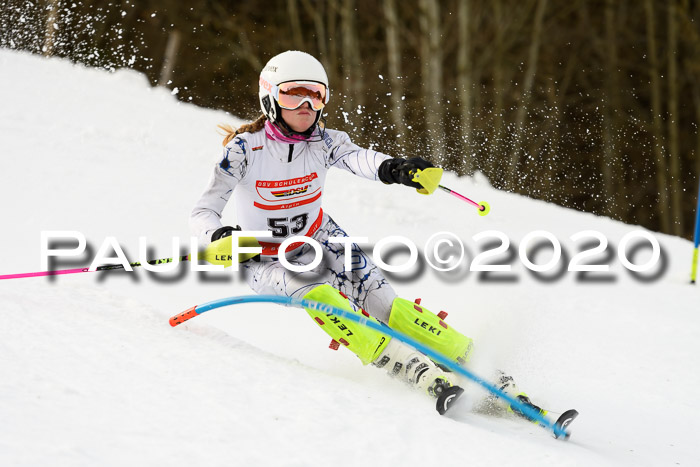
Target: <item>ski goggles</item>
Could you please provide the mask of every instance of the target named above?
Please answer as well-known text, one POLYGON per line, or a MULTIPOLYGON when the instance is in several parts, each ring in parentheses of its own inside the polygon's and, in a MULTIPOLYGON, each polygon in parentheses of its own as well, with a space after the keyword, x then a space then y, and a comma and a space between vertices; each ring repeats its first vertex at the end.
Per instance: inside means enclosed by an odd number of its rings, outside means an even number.
POLYGON ((280 107, 289 110, 293 110, 298 108, 307 101, 314 111, 321 111, 330 98, 325 85, 320 83, 300 81, 301 82, 286 82, 273 87, 272 92, 280 107))

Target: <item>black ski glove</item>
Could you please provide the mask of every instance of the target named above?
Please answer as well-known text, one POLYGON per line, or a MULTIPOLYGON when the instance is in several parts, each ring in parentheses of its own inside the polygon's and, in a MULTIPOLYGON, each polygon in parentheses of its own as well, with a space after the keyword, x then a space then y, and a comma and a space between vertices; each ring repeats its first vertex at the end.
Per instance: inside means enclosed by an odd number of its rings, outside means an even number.
POLYGON ((212 242, 228 236, 231 236, 233 231, 240 231, 242 227, 238 226, 234 227, 228 226, 223 226, 218 229, 212 234, 212 242))
POLYGON ((399 158, 388 159, 382 162, 379 167, 378 172, 379 179, 383 182, 389 184, 398 183, 418 189, 423 188, 420 184, 412 181, 414 175, 417 170, 423 170, 434 166, 433 164, 419 157, 414 157, 406 160, 399 158))

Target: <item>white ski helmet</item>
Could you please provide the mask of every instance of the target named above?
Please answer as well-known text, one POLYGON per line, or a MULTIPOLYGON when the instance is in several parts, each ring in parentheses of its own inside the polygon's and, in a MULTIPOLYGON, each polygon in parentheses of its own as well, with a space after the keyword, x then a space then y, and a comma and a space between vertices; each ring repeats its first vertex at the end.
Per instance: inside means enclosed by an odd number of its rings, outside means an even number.
MULTIPOLYGON (((269 60, 261 72, 259 82, 259 99, 262 111, 270 122, 282 127, 288 132, 292 131, 281 118, 281 108, 278 101, 279 91, 278 85, 288 82, 303 82, 320 83, 325 87, 324 106, 329 100, 329 88, 328 77, 322 64, 314 57, 307 53, 299 51, 286 51, 275 56, 269 60)), ((322 111, 318 109, 313 128, 320 119, 322 111)))

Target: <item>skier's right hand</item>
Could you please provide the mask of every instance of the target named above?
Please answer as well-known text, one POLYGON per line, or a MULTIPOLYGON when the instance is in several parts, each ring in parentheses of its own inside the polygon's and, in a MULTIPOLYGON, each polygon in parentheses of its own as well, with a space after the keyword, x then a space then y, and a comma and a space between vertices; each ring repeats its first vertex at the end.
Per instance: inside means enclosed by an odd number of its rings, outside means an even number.
POLYGON ((228 236, 231 236, 233 231, 240 231, 242 227, 238 226, 234 227, 228 226, 223 226, 218 229, 212 234, 212 242, 228 236))

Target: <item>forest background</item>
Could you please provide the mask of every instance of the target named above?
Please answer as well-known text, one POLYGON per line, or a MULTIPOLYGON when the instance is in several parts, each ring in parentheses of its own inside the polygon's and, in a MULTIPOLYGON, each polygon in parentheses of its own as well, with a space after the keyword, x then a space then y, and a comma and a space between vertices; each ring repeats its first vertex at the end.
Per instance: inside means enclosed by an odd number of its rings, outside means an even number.
POLYGON ((691 239, 700 170, 700 2, 688 0, 380 0, 236 0, 0 0, 0 47, 68 58, 84 65, 112 70, 125 67, 144 72, 154 86, 167 86, 181 100, 252 120, 260 114, 257 98, 258 75, 267 59, 288 48, 307 51, 320 59, 329 73, 331 97, 327 110, 328 127, 345 130, 357 144, 397 156, 421 156, 460 174, 483 173, 495 187, 691 239))

